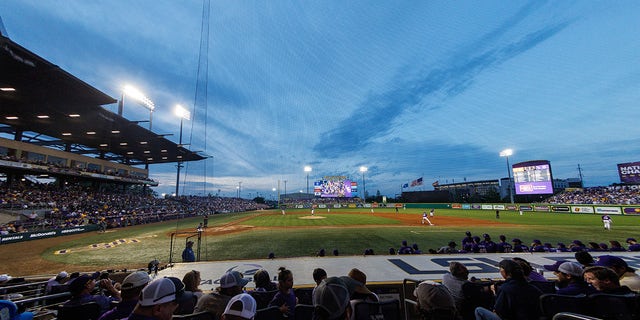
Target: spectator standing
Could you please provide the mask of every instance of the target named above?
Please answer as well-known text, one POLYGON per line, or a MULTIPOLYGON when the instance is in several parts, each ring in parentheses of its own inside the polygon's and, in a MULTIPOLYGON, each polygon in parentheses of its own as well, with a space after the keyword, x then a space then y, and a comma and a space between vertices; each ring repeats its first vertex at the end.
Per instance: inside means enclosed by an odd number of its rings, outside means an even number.
POLYGON ((220 279, 220 286, 215 290, 209 294, 206 294, 199 298, 195 308, 194 312, 208 311, 209 313, 213 314, 216 319, 220 319, 226 307, 226 306, 233 296, 242 293, 243 289, 249 281, 243 277, 241 273, 237 271, 231 271, 224 274, 220 279))
POLYGON ((284 267, 280 267, 278 275, 278 291, 273 298, 269 304, 269 306, 275 306, 279 307, 281 313, 286 317, 291 319, 295 319, 295 306, 297 303, 297 298, 295 295, 293 288, 294 281, 292 272, 284 267))
POLYGON ((192 241, 186 241, 186 246, 182 253, 182 261, 185 262, 195 262, 196 259, 195 254, 193 250, 193 246, 194 242, 192 241))
POLYGON ((500 273, 506 281, 499 287, 493 312, 482 307, 476 308, 475 314, 477 320, 487 319, 494 320, 503 319, 538 320, 540 315, 539 298, 543 293, 538 288, 528 283, 525 277, 521 267, 518 263, 512 260, 502 260, 499 264, 500 273))

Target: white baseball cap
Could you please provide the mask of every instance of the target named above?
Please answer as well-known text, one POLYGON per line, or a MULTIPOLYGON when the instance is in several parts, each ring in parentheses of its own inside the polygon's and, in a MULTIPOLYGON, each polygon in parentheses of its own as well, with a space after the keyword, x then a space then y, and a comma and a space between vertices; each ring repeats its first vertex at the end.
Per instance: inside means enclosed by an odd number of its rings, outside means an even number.
POLYGON ((142 291, 139 303, 142 306, 148 306, 157 305, 168 302, 175 301, 179 303, 187 300, 193 298, 193 293, 189 291, 185 291, 185 286, 180 279, 173 277, 167 277, 165 278, 157 279, 149 283, 142 291))
POLYGON ((256 313, 257 304, 254 298, 250 295, 245 293, 241 293, 233 297, 227 304, 223 315, 233 315, 238 316, 245 319, 253 319, 256 313))
POLYGON ((149 283, 151 279, 150 278, 147 272, 143 271, 137 271, 132 273, 125 277, 122 283, 121 288, 123 290, 127 290, 143 286, 149 283))

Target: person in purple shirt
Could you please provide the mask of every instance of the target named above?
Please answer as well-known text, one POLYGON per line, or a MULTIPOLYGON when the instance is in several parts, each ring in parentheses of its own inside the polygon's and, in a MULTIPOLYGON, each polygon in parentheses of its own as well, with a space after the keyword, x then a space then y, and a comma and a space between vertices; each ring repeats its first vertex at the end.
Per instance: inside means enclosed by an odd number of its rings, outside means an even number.
POLYGON ((103 295, 93 295, 91 294, 96 287, 96 278, 101 274, 98 272, 91 275, 81 275, 70 282, 68 289, 73 297, 63 305, 68 306, 76 306, 91 302, 96 302, 100 307, 100 315, 101 315, 110 309, 110 305, 112 301, 120 301, 120 292, 114 288, 114 287, 110 279, 102 279, 99 283, 101 288, 111 293, 110 297, 103 295))
POLYGON ((295 319, 295 307, 297 303, 297 298, 294 293, 293 286, 294 281, 292 272, 284 267, 280 267, 278 275, 278 291, 273 298, 269 304, 269 306, 275 306, 279 308, 281 313, 286 317, 290 319, 295 319))
POLYGON ((634 238, 627 238, 626 243, 629 245, 628 248, 629 251, 640 251, 640 244, 636 242, 636 239, 634 238))

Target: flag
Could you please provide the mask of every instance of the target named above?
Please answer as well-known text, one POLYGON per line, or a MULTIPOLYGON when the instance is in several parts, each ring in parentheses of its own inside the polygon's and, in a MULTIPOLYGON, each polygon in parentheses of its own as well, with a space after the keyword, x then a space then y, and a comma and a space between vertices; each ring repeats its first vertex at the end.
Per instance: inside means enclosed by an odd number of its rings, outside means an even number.
POLYGON ((411 183, 411 187, 419 186, 423 184, 423 178, 421 177, 417 179, 412 181, 411 183))
POLYGON ((402 185, 402 188, 407 188, 410 186, 408 185, 410 184, 406 183, 402 185))
POLYGON ((434 187, 438 187, 439 185, 439 181, 436 181, 432 183, 433 188, 434 187))

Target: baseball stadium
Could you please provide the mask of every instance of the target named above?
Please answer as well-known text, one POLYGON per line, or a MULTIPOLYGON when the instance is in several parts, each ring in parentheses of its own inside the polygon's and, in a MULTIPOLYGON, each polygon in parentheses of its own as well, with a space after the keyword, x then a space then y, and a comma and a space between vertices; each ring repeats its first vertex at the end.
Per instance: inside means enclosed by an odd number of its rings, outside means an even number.
MULTIPOLYGON (((548 160, 532 160, 509 165, 510 150, 504 150, 510 177, 502 179, 433 184, 434 191, 404 191, 395 198, 375 197, 365 198, 356 177, 327 175, 313 183, 313 192, 301 192, 278 191, 272 200, 257 196, 247 200, 238 196, 198 196, 177 194, 154 197, 153 188, 159 184, 150 177, 150 164, 172 164, 180 170, 185 164, 203 161, 209 156, 185 147, 181 140, 177 143, 101 106, 123 102, 106 94, 0 33, 0 224, 0 287, 2 319, 96 319, 105 314, 98 303, 67 304, 91 282, 99 280, 92 295, 107 295, 111 310, 125 304, 125 294, 132 275, 147 274, 146 289, 169 278, 186 285, 187 274, 197 274, 196 285, 180 292, 200 293, 194 300, 179 304, 178 285, 173 283, 174 313, 145 319, 234 319, 228 309, 212 311, 202 306, 200 298, 229 289, 229 279, 255 300, 252 312, 244 306, 237 319, 344 319, 319 316, 325 308, 318 292, 326 292, 330 281, 356 282, 352 297, 365 288, 368 298, 352 299, 348 313, 355 319, 478 319, 477 307, 492 311, 506 293, 514 271, 539 277, 525 284, 538 290, 530 313, 537 319, 640 319, 640 280, 626 284, 622 277, 613 281, 630 292, 600 290, 568 298, 560 293, 565 262, 580 270, 580 281, 591 267, 613 270, 621 265, 606 265, 607 260, 623 263, 626 277, 640 267, 639 225, 640 221, 640 162, 617 164, 621 184, 586 189, 579 181, 554 181, 548 160), (273 305, 275 295, 286 291, 282 268, 286 269, 291 285, 286 294, 294 296, 294 306, 273 305), (455 297, 453 287, 440 291, 459 265, 466 271, 455 297), (275 290, 258 290, 258 274, 279 287, 275 290), (316 270, 323 269, 328 280, 316 281, 316 270), (581 260, 585 256, 593 259, 585 265, 581 260)), ((143 309, 146 300, 164 300, 168 295, 148 298, 142 286, 136 310, 143 309)), ((421 177, 411 182, 412 186, 424 184, 421 177)), ((503 314, 503 319, 521 319, 520 315, 509 317, 503 314)), ((363 189, 366 169, 361 168, 363 189)))

